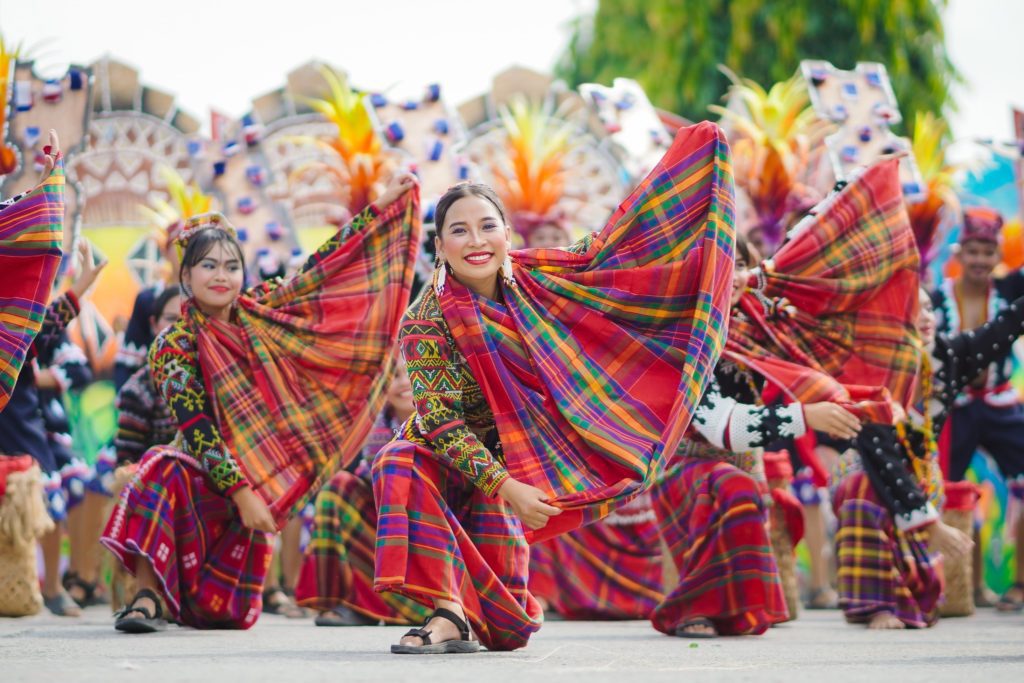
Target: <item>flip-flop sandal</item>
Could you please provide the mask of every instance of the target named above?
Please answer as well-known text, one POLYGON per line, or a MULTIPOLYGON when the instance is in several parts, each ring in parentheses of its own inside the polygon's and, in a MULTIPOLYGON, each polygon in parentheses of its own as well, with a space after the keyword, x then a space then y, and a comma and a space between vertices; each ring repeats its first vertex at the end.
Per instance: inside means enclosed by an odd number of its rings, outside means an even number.
POLYGON ((675 636, 683 638, 698 639, 705 639, 716 638, 718 635, 716 628, 710 619, 701 617, 688 620, 677 627, 675 631, 675 636), (695 632, 689 632, 684 630, 693 626, 700 626, 712 629, 715 633, 695 632))
POLYGON ((438 608, 427 618, 422 627, 408 631, 403 637, 414 636, 422 639, 424 645, 418 646, 397 644, 391 646, 391 653, 396 654, 453 654, 474 653, 480 651, 480 643, 471 639, 468 626, 464 620, 449 610, 442 608, 438 608), (460 640, 452 640, 436 643, 431 642, 431 631, 426 630, 426 626, 436 617, 444 618, 455 625, 460 634, 460 640))
POLYGON ((263 592, 263 613, 279 615, 291 619, 305 618, 307 615, 305 609, 296 604, 290 595, 283 588, 274 588, 263 592))
POLYGON ((804 605, 805 609, 812 610, 829 610, 838 609, 838 595, 831 588, 819 588, 811 591, 807 601, 804 605))
POLYGON ((109 604, 109 600, 104 596, 98 593, 98 582, 88 582, 81 579, 77 572, 69 571, 62 576, 62 585, 72 598, 80 607, 85 608, 91 606, 109 604), (79 599, 72 594, 75 589, 80 590, 83 597, 79 599))
POLYGON ((1011 591, 1015 590, 1020 593, 1024 593, 1024 583, 1014 582, 1010 587, 996 602, 995 607, 997 611, 1008 613, 1021 612, 1024 608, 1024 599, 1020 598, 1010 598, 1007 594, 1011 591))
POLYGON ((44 604, 47 609, 54 615, 64 617, 77 617, 81 616, 81 609, 79 605, 65 590, 62 590, 55 595, 50 597, 43 596, 44 604))
POLYGON ((379 625, 380 621, 361 614, 345 606, 340 606, 324 612, 317 616, 314 621, 316 626, 331 627, 374 626, 379 625))
POLYGON ((122 632, 136 634, 164 631, 168 625, 164 617, 161 599, 151 589, 142 589, 137 592, 128 606, 114 615, 116 619, 114 628, 122 632), (143 598, 151 599, 155 604, 155 613, 151 613, 147 608, 135 606, 136 601, 143 598), (127 616, 132 613, 140 614, 143 616, 127 616))

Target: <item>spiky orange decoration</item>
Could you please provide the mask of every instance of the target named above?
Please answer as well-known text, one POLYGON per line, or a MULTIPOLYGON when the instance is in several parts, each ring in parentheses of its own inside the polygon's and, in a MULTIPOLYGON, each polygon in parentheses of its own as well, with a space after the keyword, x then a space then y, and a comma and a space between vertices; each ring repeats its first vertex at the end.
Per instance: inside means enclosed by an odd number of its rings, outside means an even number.
POLYGON ((907 207, 921 258, 922 271, 934 256, 933 252, 942 220, 944 208, 959 213, 960 204, 955 191, 954 175, 960 168, 946 163, 946 147, 944 143, 948 129, 946 122, 937 118, 931 112, 919 113, 915 120, 912 149, 926 187, 926 196, 924 200, 907 207))
MULTIPOLYGON (((6 133, 9 96, 11 81, 10 81, 14 66, 21 52, 20 44, 11 49, 0 33, 0 97, 2 97, 2 106, 0 106, 0 136, 6 133)), ((17 157, 14 149, 9 147, 0 140, 0 176, 9 174, 15 171, 17 167, 17 157)))
POLYGON ((194 216, 212 211, 212 197, 203 193, 196 183, 186 183, 180 174, 170 167, 162 166, 159 171, 166 184, 170 198, 169 202, 159 198, 152 198, 147 206, 140 206, 140 211, 152 224, 162 248, 165 248, 181 225, 194 216))
POLYGON ((338 134, 335 138, 323 139, 306 136, 295 136, 294 140, 314 144, 335 154, 340 163, 334 166, 323 162, 310 162, 290 173, 290 180, 297 181, 311 173, 326 173, 335 181, 346 198, 345 202, 349 211, 355 214, 361 211, 379 194, 384 180, 395 166, 394 160, 385 154, 383 145, 365 106, 366 94, 355 91, 349 86, 346 76, 338 74, 324 65, 320 70, 330 89, 330 99, 298 98, 338 127, 338 134))
POLYGON ((833 125, 819 119, 811 106, 804 80, 797 75, 773 85, 768 91, 750 79, 741 79, 723 67, 732 82, 729 93, 742 105, 742 112, 712 104, 708 109, 720 115, 722 124, 732 129, 731 149, 736 182, 750 197, 760 221, 759 227, 763 230, 767 241, 778 243, 785 228, 783 221, 793 208, 793 201, 807 190, 802 183, 813 158, 823 147, 823 140, 832 131, 833 125))

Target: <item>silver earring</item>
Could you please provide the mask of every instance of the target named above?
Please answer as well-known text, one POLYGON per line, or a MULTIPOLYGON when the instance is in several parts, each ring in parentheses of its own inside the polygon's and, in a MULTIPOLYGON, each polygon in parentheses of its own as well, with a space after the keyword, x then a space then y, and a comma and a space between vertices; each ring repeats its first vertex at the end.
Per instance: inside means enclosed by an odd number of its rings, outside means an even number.
POLYGON ((510 255, 506 255, 501 267, 503 279, 504 279, 507 285, 515 287, 517 283, 514 276, 513 265, 510 255))
POLYGON ((445 261, 441 260, 439 264, 435 278, 435 290, 438 295, 443 293, 446 280, 447 267, 445 261))

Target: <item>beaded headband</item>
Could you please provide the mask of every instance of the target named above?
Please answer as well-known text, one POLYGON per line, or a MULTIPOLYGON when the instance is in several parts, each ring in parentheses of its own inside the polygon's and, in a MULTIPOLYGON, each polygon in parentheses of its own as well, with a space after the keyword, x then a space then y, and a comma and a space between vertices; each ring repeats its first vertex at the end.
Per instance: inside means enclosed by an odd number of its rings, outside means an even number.
POLYGON ((191 238, 203 230, 212 229, 223 231, 230 235, 233 239, 237 239, 237 232, 224 215, 218 212, 210 212, 194 216, 185 221, 174 240, 179 259, 181 260, 191 238))

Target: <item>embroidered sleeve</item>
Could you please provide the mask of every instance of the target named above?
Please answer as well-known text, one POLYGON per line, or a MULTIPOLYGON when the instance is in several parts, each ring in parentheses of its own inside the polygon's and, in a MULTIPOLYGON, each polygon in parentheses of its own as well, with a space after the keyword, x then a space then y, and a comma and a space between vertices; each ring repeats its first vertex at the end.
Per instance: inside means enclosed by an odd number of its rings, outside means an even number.
MULTIPOLYGON (((950 401, 992 363, 1005 357, 1018 337, 1024 333, 1024 296, 1014 301, 991 320, 975 330, 965 332, 948 339, 941 346, 945 347, 946 358, 942 358, 941 379, 948 388, 950 401)), ((936 349, 941 347, 937 342, 936 349)))
POLYGON ((53 301, 46 309, 40 331, 34 340, 30 355, 36 358, 52 358, 55 350, 65 338, 64 331, 68 324, 79 314, 79 303, 74 294, 69 291, 53 301))
POLYGON ((39 361, 41 365, 45 365, 52 373, 57 383, 60 394, 72 390, 81 390, 92 381, 92 373, 85 355, 81 348, 70 340, 65 332, 61 332, 59 344, 45 357, 40 356, 39 361))
POLYGON ((151 422, 153 407, 152 397, 146 392, 140 378, 149 378, 144 368, 140 369, 122 386, 117 395, 116 406, 118 413, 118 427, 114 442, 118 465, 138 462, 147 449, 153 444, 151 422))
POLYGON ((938 519, 938 510, 924 493, 921 485, 908 467, 908 460, 893 426, 872 423, 864 426, 857 438, 857 450, 873 490, 883 504, 892 514, 897 528, 901 530, 915 529, 931 523, 938 519))
POLYGON ((463 393, 462 370, 444 333, 444 322, 434 297, 428 292, 416 311, 411 309, 403 323, 400 335, 400 344, 407 363, 416 409, 416 424, 421 434, 432 444, 435 455, 445 464, 465 474, 488 496, 494 496, 501 485, 509 476, 503 465, 495 459, 466 424, 462 405, 463 393))
POLYGON ((0 201, 0 208, 6 208, 16 203, 27 196, 32 191, 26 191, 5 200, 0 201))
POLYGON ((806 431, 801 404, 762 406, 741 403, 723 394, 717 379, 713 379, 695 413, 693 423, 698 432, 714 446, 737 452, 763 447, 782 438, 802 436, 806 431))
POLYGON ((218 489, 225 495, 230 495, 247 483, 235 460, 228 451, 219 433, 209 397, 206 392, 197 359, 194 335, 182 319, 164 331, 152 345, 149 355, 149 364, 155 384, 175 417, 187 451, 201 463, 218 489))

